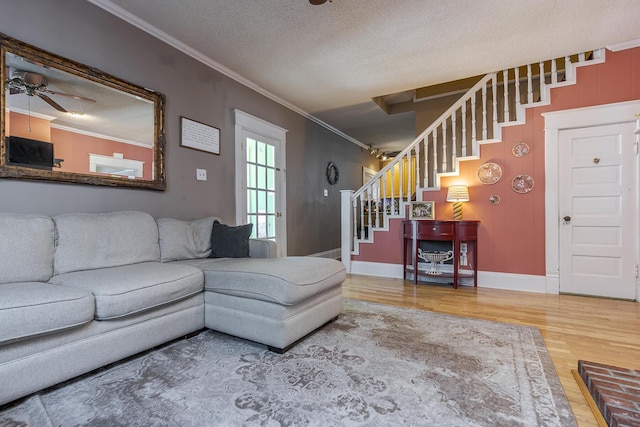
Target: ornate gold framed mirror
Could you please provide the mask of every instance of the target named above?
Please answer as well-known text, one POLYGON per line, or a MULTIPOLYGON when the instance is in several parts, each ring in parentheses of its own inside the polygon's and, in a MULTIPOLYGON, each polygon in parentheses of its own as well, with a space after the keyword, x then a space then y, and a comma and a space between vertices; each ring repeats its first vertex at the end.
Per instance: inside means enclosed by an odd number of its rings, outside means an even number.
POLYGON ((0 178, 10 178, 143 188, 163 191, 166 186, 164 167, 165 138, 164 123, 165 97, 161 94, 122 80, 96 69, 45 51, 0 33, 1 76, 5 86, 0 99, 2 111, 0 133, 0 178))

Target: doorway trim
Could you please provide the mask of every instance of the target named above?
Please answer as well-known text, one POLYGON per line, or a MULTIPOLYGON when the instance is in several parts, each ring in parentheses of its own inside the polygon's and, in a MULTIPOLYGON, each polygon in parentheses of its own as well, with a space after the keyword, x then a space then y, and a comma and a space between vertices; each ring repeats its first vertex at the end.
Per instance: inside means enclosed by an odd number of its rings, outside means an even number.
MULTIPOLYGON (((560 289, 559 278, 559 235, 560 229, 559 190, 558 186, 549 185, 549 183, 559 183, 559 137, 560 131, 570 129, 633 122, 637 121, 635 115, 640 113, 640 101, 632 101, 543 113, 545 124, 545 251, 546 277, 546 293, 559 294, 560 289)), ((637 219, 639 210, 636 202, 635 208, 637 219)), ((638 136, 636 136, 635 145, 638 150, 638 136)), ((636 156, 636 172, 638 169, 638 156, 636 156)), ((636 246, 636 258, 640 250, 636 246)))

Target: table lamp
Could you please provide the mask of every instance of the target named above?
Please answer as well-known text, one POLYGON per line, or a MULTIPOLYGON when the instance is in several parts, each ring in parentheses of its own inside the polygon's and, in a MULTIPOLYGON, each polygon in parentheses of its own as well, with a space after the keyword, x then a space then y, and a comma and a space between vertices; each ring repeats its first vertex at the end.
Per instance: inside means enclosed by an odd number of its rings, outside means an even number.
POLYGON ((453 185, 448 188, 448 191, 446 201, 449 202, 453 202, 453 220, 462 220, 462 202, 469 202, 469 196, 468 187, 465 185, 453 185))

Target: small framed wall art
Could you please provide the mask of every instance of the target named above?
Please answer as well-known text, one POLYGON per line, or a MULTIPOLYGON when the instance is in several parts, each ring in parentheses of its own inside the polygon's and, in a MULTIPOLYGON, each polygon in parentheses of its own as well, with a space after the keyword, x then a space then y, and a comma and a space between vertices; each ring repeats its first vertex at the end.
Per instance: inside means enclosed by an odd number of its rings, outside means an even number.
POLYGON ((189 119, 185 117, 181 117, 181 146, 220 155, 220 129, 215 127, 211 126, 189 119))
POLYGON ((410 203, 409 218, 419 220, 434 220, 435 205, 435 201, 412 201, 410 203))

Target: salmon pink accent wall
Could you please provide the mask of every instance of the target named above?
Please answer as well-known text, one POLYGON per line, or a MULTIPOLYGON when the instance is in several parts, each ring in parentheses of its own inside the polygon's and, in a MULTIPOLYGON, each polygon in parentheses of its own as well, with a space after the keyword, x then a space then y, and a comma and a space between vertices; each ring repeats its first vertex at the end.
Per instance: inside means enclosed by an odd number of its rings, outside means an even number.
POLYGON ((10 112, 10 116, 11 130, 5 129, 6 135, 21 137, 46 142, 51 142, 50 129, 50 124, 49 120, 33 117, 18 113, 10 112))
POLYGON ((63 159, 61 171, 81 173, 89 173, 89 153, 109 156, 113 156, 113 153, 122 153, 125 159, 139 160, 144 162, 143 176, 142 179, 151 180, 152 176, 153 149, 133 145, 100 138, 93 137, 55 128, 51 128, 51 134, 52 142, 54 142, 54 149, 55 157, 63 159))
MULTIPOLYGON (((640 99, 640 47, 619 52, 606 51, 606 63, 578 68, 576 85, 551 89, 551 105, 526 109, 526 121, 524 125, 502 128, 502 142, 481 146, 481 160, 460 162, 460 176, 442 178, 440 192, 425 192, 423 199, 435 201, 436 208, 435 219, 452 219, 452 204, 445 201, 447 188, 456 183, 469 185, 470 201, 463 204, 463 219, 480 219, 479 236, 478 269, 484 271, 545 276, 545 185, 556 185, 545 182, 544 153, 545 138, 543 113, 640 99), (484 162, 493 162, 501 165, 503 173, 500 181, 492 185, 484 185, 477 180, 476 171, 484 162), (526 194, 517 194, 511 188, 512 179, 519 174, 530 174, 536 181, 533 190, 526 194), (530 148, 529 154, 519 158, 512 155, 512 147, 520 142, 526 142, 530 148), (493 194, 500 195, 501 203, 497 205, 489 204, 489 197, 493 194)), ((390 232, 376 232, 373 244, 360 243, 360 254, 352 260, 398 264, 402 264, 402 253, 401 218, 390 221, 390 232)))
POLYGON ((89 166, 89 153, 111 156, 115 153, 122 153, 125 159, 144 161, 143 177, 138 179, 152 180, 153 150, 148 148, 80 134, 51 127, 48 120, 27 116, 20 113, 10 112, 10 126, 5 131, 7 135, 22 137, 41 141, 54 143, 54 157, 64 159, 61 169, 55 168, 54 171, 59 171, 81 173, 90 173, 89 166))

